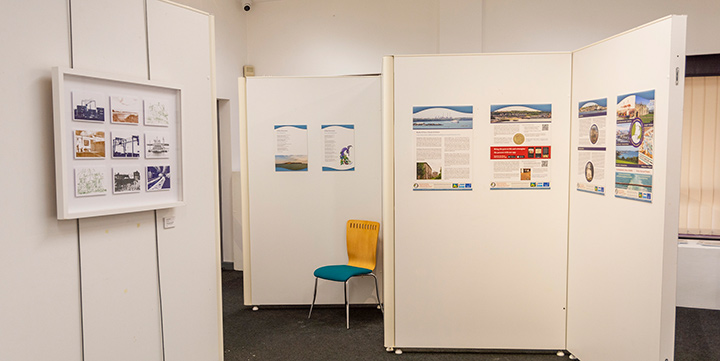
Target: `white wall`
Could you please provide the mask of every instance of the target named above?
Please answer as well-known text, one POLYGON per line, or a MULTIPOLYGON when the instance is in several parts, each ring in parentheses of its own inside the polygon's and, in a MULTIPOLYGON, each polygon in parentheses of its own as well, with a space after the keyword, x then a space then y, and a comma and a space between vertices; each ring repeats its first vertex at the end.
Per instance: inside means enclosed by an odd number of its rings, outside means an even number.
POLYGON ((5 135, 0 143, 0 161, 5 171, 0 179, 0 250, 0 349, 0 360, 45 360, 74 361, 82 359, 79 266, 77 223, 73 221, 57 221, 55 198, 52 108, 51 66, 70 66, 69 21, 66 1, 31 0, 4 4, 0 17, 0 48, 4 49, 0 62, 0 133, 5 135))
POLYGON ((584 2, 565 0, 546 2, 531 2, 519 0, 406 0, 386 1, 279 0, 275 1, 256 1, 251 11, 247 13, 247 46, 248 62, 255 65, 257 75, 310 75, 376 73, 380 71, 379 56, 393 54, 420 54, 467 52, 570 51, 669 14, 689 14, 687 54, 720 52, 720 39, 715 36, 720 30, 720 24, 716 20, 716 14, 720 13, 720 2, 697 0, 685 1, 659 0, 584 2))
MULTIPOLYGON (((247 39, 246 13, 242 8, 243 2, 239 0, 226 0, 222 1, 206 0, 179 0, 175 2, 209 13, 215 17, 215 38, 217 90, 217 97, 221 99, 228 99, 231 105, 231 131, 233 144, 239 144, 238 115, 238 97, 237 78, 243 76, 243 67, 247 60, 247 39)), ((232 170, 236 171, 240 169, 240 158, 239 147, 233 147, 233 155, 232 170)))
MULTIPOLYGON (((127 359, 161 360, 163 344, 168 356, 178 354, 173 360, 220 359, 218 264, 216 244, 215 204, 212 159, 214 154, 209 42, 209 18, 204 14, 205 23, 199 32, 196 24, 165 13, 155 16, 202 36, 200 48, 196 38, 176 38, 184 43, 162 49, 162 68, 172 71, 156 74, 164 81, 192 88, 183 94, 184 109, 188 115, 185 130, 196 137, 189 142, 193 155, 186 157, 186 205, 177 216, 175 232, 162 229, 161 213, 157 230, 153 211, 69 221, 57 221, 56 216, 53 141, 51 66, 66 66, 101 71, 131 78, 147 79, 151 69, 152 53, 158 43, 147 45, 146 4, 196 13, 154 0, 111 1, 72 0, 68 1, 29 1, 6 4, 0 17, 0 44, 4 50, 0 63, 0 130, 7 136, 0 144, 3 169, 17 171, 13 176, 7 172, 0 179, 2 194, 0 251, 0 360, 104 360, 127 359), (199 75, 205 83, 204 87, 184 82, 199 75), (161 309, 164 317, 165 343, 161 338, 161 309), (179 70, 173 67, 176 62, 193 67, 179 70)), ((176 32, 159 39, 175 38, 179 30, 163 26, 176 32)))
MULTIPOLYGON (((114 357, 130 359, 162 360, 159 288, 157 277, 158 270, 155 239, 155 217, 152 211, 79 219, 79 232, 84 359, 88 361, 103 360, 108 349, 118 349, 114 357)), ((148 79, 147 44, 145 33, 145 0, 136 0, 121 2, 86 0, 71 0, 72 51, 74 68, 101 71, 139 80, 148 79)))
POLYGON ((630 1, 616 0, 594 1, 561 0, 549 1, 498 0, 483 0, 483 52, 571 51, 670 14, 688 14, 687 43, 687 54, 720 53, 720 47, 720 24, 717 20, 720 9, 720 1, 694 0, 679 1, 671 0, 646 0, 630 1))
POLYGON ((221 181, 222 235, 223 261, 234 262, 236 269, 242 269, 242 245, 240 222, 235 220, 232 215, 232 189, 231 174, 240 170, 239 123, 239 107, 237 79, 243 76, 243 65, 247 64, 246 13, 243 9, 243 1, 239 0, 216 1, 212 0, 178 0, 177 2, 214 15, 215 21, 215 38, 217 93, 217 98, 222 99, 223 105, 221 111, 220 124, 221 170, 221 181), (233 228, 234 221, 238 224, 233 228), (234 254, 233 244, 236 245, 234 254))
POLYGON ((544 2, 516 0, 376 0, 354 1, 310 0, 256 0, 252 10, 247 13, 247 45, 248 63, 255 65, 257 75, 336 75, 380 72, 380 56, 395 54, 415 54, 493 52, 570 51, 670 14, 689 14, 687 54, 720 53, 720 22, 715 21, 720 9, 720 2, 701 0, 678 1, 668 0, 643 0, 632 2, 617 0, 591 2, 587 1, 563 0, 544 2))
POLYGON ((281 0, 277 1, 257 1, 247 17, 248 25, 248 62, 256 66, 256 75, 335 75, 381 73, 381 56, 393 54, 453 52, 481 52, 481 0, 392 0, 341 1, 325 0, 281 0))

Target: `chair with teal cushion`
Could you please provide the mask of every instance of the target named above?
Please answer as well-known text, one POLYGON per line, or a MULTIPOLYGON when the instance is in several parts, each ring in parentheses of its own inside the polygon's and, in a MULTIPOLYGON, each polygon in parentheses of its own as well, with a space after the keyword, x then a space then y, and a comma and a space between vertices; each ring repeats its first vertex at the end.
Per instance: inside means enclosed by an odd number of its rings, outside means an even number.
POLYGON ((347 222, 346 232, 346 236, 348 259, 348 265, 329 265, 318 268, 314 271, 315 281, 315 285, 313 299, 308 317, 308 320, 311 316, 317 294, 318 279, 322 279, 344 283, 344 290, 346 314, 346 325, 349 330, 349 313, 348 290, 348 282, 352 277, 361 276, 370 276, 375 279, 376 295, 378 303, 378 307, 382 310, 382 305, 379 299, 378 285, 377 278, 373 273, 376 263, 376 255, 377 241, 379 230, 379 223, 370 221, 352 220, 347 222))

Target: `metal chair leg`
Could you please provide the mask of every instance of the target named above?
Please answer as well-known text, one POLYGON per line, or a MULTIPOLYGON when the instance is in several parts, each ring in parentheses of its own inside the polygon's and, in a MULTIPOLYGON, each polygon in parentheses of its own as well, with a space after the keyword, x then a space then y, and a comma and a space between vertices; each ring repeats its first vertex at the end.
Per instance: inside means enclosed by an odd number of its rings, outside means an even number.
POLYGON ((310 319, 312 312, 317 293, 318 277, 315 278, 315 283, 313 299, 308 317, 308 319, 310 319))
POLYGON ((347 282, 346 280, 344 283, 345 306, 346 308, 346 326, 348 330, 349 328, 349 311, 348 292, 348 287, 347 289, 349 278, 347 282))
POLYGON ((378 302, 378 306, 380 307, 382 313, 384 313, 384 309, 381 302, 380 303, 379 295, 379 291, 377 277, 372 273, 369 274, 374 278, 375 282, 376 290, 376 297, 378 302))

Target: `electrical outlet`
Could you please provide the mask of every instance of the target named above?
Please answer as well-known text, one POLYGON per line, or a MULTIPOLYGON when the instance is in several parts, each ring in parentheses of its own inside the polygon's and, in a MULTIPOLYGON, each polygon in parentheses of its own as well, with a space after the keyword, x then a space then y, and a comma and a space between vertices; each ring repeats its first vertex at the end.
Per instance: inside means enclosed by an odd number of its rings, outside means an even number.
POLYGON ((244 77, 250 77, 255 76, 255 71, 254 66, 249 65, 245 65, 244 67, 243 65, 243 73, 244 77))

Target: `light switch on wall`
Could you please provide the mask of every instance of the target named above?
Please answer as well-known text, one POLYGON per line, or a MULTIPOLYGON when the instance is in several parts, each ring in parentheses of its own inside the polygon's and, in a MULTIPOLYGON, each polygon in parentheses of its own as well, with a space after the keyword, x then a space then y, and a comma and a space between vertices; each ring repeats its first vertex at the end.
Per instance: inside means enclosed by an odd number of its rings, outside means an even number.
POLYGON ((165 229, 174 228, 175 226, 174 221, 175 223, 175 217, 173 216, 169 216, 167 217, 163 217, 164 230, 165 229))

